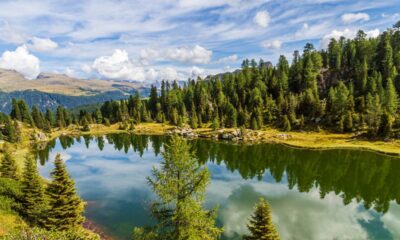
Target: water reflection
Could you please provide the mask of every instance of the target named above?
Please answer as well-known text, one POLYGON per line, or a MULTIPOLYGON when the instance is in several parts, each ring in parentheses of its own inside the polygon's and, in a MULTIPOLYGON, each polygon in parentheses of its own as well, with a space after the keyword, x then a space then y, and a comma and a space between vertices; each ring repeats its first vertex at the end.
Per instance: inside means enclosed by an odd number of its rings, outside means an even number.
MULTIPOLYGON (((254 204, 260 196, 265 196, 271 204, 273 215, 283 239, 368 239, 393 239, 400 238, 400 212, 399 208, 400 198, 400 159, 384 156, 369 152, 343 150, 311 151, 289 148, 277 145, 236 145, 205 140, 192 140, 193 147, 196 151, 200 161, 208 166, 212 174, 212 181, 207 192, 207 203, 211 205, 220 204, 218 223, 224 226, 226 239, 239 239, 246 230, 245 224, 254 204)), ((62 137, 57 141, 51 142, 36 152, 42 166, 41 171, 45 177, 51 167, 45 164, 57 152, 62 152, 72 175, 76 181, 80 194, 89 204, 86 215, 119 237, 129 236, 132 226, 152 223, 148 213, 147 204, 154 196, 146 183, 145 177, 149 175, 152 166, 158 164, 166 137, 122 134, 113 134, 103 137, 86 136, 81 138, 62 137)))

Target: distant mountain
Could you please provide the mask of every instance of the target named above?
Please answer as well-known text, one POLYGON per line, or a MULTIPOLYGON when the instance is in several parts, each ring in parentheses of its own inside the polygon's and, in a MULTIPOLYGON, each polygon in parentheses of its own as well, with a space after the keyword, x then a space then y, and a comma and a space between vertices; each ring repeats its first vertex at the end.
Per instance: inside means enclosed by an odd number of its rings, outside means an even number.
POLYGON ((44 110, 48 107, 53 109, 60 105, 70 108, 74 108, 83 105, 93 104, 106 101, 106 100, 127 98, 131 94, 138 91, 145 96, 149 94, 149 88, 140 83, 136 82, 105 80, 92 79, 88 80, 73 78, 63 74, 45 73, 40 74, 37 79, 31 80, 25 79, 22 75, 15 71, 10 70, 0 69, 0 112, 9 112, 11 109, 11 102, 12 98, 21 98, 25 100, 29 106, 36 105, 44 110))

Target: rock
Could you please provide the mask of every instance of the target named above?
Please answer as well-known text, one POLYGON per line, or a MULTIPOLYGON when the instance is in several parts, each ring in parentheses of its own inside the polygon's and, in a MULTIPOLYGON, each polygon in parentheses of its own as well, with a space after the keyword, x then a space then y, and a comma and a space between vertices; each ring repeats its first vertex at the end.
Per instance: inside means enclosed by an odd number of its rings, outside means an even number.
POLYGON ((232 138, 232 136, 230 134, 226 133, 225 133, 221 135, 221 138, 225 140, 233 139, 232 138))
POLYGON ((45 141, 47 140, 47 136, 42 132, 37 132, 33 133, 33 138, 37 141, 45 141))
POLYGON ((289 134, 277 134, 276 136, 279 138, 285 140, 290 139, 293 137, 289 134))
POLYGON ((235 129, 232 133, 232 134, 234 137, 238 137, 241 136, 241 132, 240 129, 235 129))

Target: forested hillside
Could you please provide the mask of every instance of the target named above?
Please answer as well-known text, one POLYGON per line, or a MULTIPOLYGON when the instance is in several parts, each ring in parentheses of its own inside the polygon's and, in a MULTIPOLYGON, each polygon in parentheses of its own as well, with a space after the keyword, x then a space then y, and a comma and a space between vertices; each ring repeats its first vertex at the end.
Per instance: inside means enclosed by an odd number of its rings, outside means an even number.
POLYGON ((339 38, 331 40, 327 49, 316 50, 312 44, 306 44, 302 52, 294 51, 291 64, 283 54, 276 66, 271 66, 263 61, 243 60, 242 70, 210 78, 208 81, 190 80, 181 88, 177 83, 163 82, 160 91, 153 87, 149 99, 142 101, 138 95, 127 100, 115 102, 106 102, 101 109, 102 116, 113 122, 126 121, 132 118, 137 122, 155 120, 159 122, 169 121, 174 125, 190 124, 193 129, 211 122, 214 128, 225 127, 242 127, 258 129, 266 125, 281 127, 285 130, 327 128, 340 132, 367 130, 370 136, 380 135, 385 137, 390 136, 393 128, 398 128, 400 124, 398 116, 398 96, 400 89, 400 22, 376 38, 369 38, 360 30, 354 39, 339 38))

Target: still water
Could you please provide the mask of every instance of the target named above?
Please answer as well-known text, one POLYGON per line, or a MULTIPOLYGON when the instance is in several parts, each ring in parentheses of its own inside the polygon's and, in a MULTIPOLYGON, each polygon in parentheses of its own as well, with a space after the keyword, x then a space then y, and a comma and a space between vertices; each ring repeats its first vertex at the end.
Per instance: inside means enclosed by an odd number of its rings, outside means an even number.
MULTIPOLYGON (((240 239, 246 231, 246 222, 259 198, 264 196, 271 205, 273 218, 282 239, 380 239, 400 239, 400 158, 386 156, 370 152, 351 150, 337 150, 315 151, 290 148, 285 146, 268 144, 252 145, 243 145, 207 140, 194 140, 190 142, 201 164, 205 164, 211 173, 212 179, 207 189, 206 206, 219 205, 217 224, 224 227, 223 239, 240 239)), ((158 166, 162 158, 161 153, 167 137, 121 134, 116 134, 100 137, 63 137, 49 143, 38 151, 40 173, 46 178, 53 167, 52 162, 56 154, 60 153, 66 162, 70 175, 74 178, 79 194, 89 204, 86 208, 85 216, 103 228, 105 232, 117 239, 129 239, 133 226, 141 226, 151 224, 148 205, 155 197, 146 181, 146 177, 150 175, 153 166, 158 166)))

